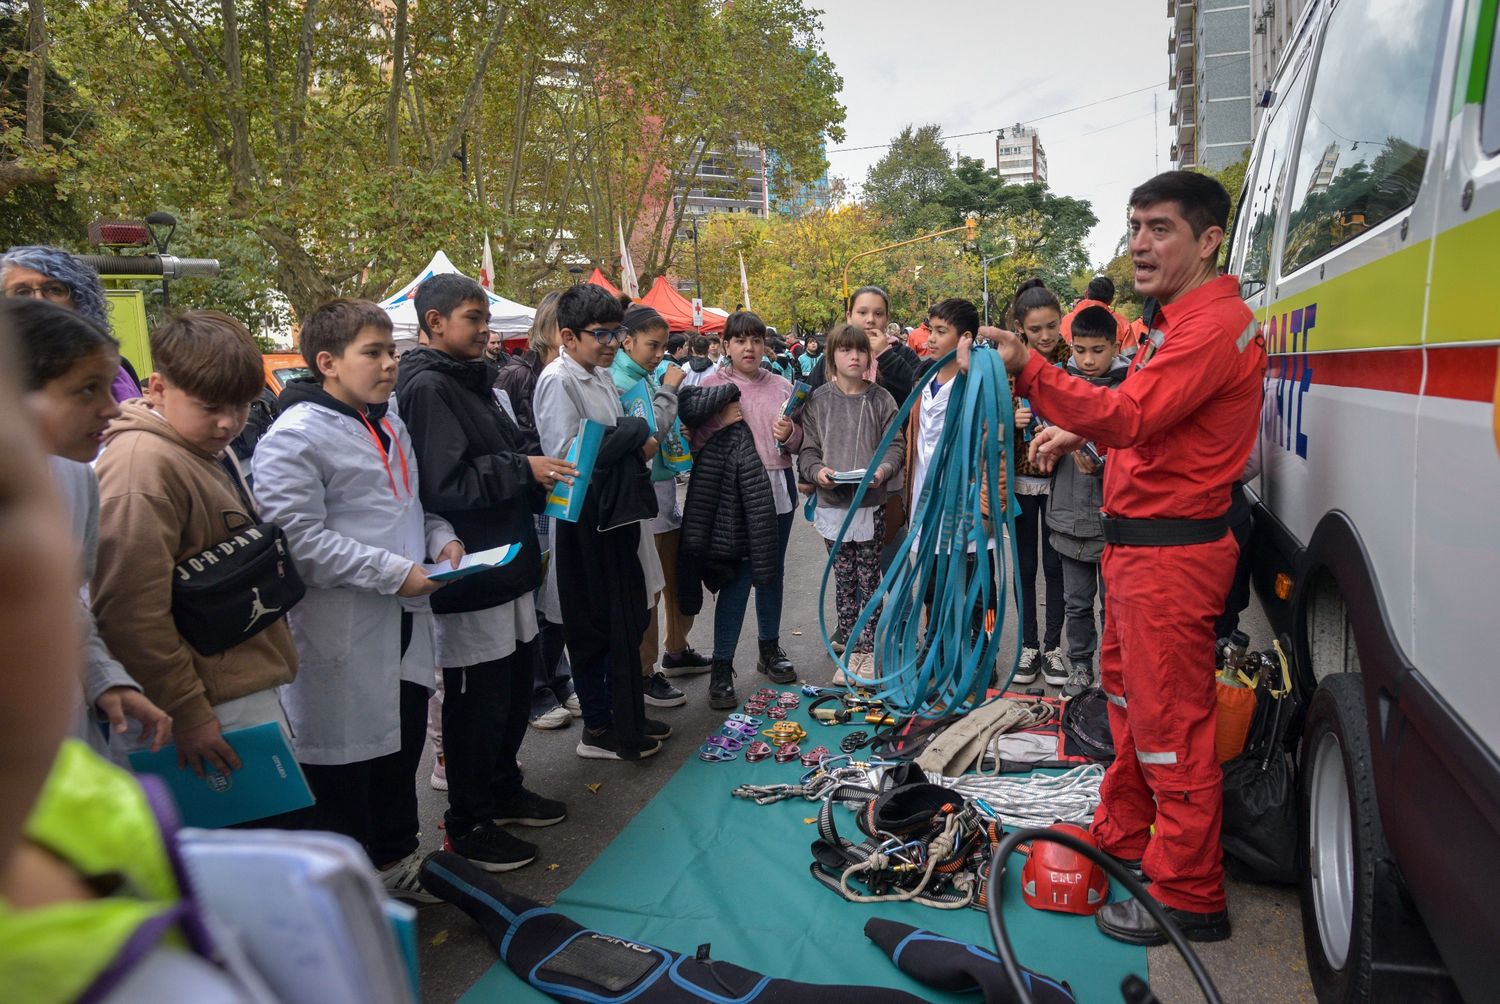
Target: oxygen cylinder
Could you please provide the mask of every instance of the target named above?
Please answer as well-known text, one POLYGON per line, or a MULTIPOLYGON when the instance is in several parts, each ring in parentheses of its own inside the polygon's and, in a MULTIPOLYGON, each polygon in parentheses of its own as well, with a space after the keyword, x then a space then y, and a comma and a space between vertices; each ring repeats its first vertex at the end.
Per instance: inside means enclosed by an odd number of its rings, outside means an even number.
POLYGON ((1215 745, 1218 760, 1222 763, 1232 759, 1242 752, 1254 717, 1257 699, 1255 689, 1247 685, 1241 675, 1247 660, 1249 637, 1242 632, 1235 630, 1224 649, 1223 667, 1216 680, 1217 710, 1215 745))

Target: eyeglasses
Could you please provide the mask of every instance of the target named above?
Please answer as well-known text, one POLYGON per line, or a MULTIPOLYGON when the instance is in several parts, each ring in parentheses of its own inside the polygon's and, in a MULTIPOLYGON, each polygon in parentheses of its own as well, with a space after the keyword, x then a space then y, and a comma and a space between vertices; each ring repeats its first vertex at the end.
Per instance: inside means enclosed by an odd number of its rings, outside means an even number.
POLYGON ((593 329, 585 328, 583 333, 590 334, 602 344, 609 344, 622 340, 629 335, 629 329, 624 326, 613 328, 601 328, 593 329))
POLYGON ((71 288, 64 283, 53 281, 36 286, 19 285, 5 289, 4 293, 6 297, 13 298, 39 297, 54 301, 62 301, 69 300, 73 294, 71 288))

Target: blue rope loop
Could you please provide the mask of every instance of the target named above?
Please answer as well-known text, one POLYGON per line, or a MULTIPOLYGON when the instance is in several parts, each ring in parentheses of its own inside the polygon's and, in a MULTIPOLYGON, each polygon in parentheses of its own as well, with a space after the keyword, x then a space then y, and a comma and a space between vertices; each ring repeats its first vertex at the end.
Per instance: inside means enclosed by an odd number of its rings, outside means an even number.
MULTIPOLYGON (((1015 536, 1014 418, 1009 381, 999 354, 979 347, 971 352, 968 372, 955 376, 942 432, 928 468, 922 496, 900 541, 900 550, 856 620, 843 657, 832 649, 825 612, 828 586, 839 551, 879 465, 873 459, 855 493, 829 555, 820 587, 819 626, 826 651, 845 672, 848 688, 855 686, 847 665, 857 640, 873 617, 875 678, 861 683, 900 716, 931 718, 985 704, 1009 601, 1009 582, 1020 582, 1015 536), (981 516, 982 496, 992 516, 988 527, 981 516), (995 488, 1003 468, 1006 486, 1003 498, 995 488)), ((900 408, 873 455, 881 458, 923 396, 919 384, 900 408)), ((1004 681, 1006 689, 1019 661, 1021 640, 1018 634, 1004 681)), ((926 372, 935 373, 955 357, 950 351, 926 372)), ((908 444, 907 462, 911 464, 916 444, 908 444)))

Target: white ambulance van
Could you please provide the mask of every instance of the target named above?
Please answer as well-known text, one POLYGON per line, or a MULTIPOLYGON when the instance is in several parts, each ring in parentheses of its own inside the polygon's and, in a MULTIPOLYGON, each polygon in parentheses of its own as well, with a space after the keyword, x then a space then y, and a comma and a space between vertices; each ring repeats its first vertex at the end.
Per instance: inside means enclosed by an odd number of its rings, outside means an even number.
POLYGON ((1293 659, 1307 710, 1298 755, 1302 824, 1302 900, 1308 965, 1320 1001, 1500 1000, 1500 387, 1500 55, 1496 0, 1312 0, 1263 104, 1264 113, 1230 241, 1228 267, 1263 327, 1270 357, 1262 431, 1262 474, 1255 484, 1255 586, 1293 659))

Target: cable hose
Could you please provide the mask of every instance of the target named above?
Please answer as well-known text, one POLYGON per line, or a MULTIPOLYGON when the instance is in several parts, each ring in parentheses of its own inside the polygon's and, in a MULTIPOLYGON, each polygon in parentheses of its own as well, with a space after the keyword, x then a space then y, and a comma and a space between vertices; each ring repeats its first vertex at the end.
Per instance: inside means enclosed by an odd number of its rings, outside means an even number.
POLYGON ((1004 875, 1010 854, 1023 843, 1039 841, 1058 844, 1083 856, 1101 868, 1143 906, 1184 961, 1208 1004, 1222 1004, 1222 1000, 1211 976, 1178 927, 1140 881, 1115 858, 1079 838, 1053 828, 1019 829, 1003 838, 992 859, 999 867, 992 866, 986 884, 986 912, 997 955, 1007 975, 1017 1004, 1035 1004, 1029 989, 1030 981, 1018 963, 1007 931, 1001 902, 1004 875))
MULTIPOLYGON (((872 690, 891 712, 903 717, 936 717, 982 705, 993 679, 1010 583, 1020 581, 1015 535, 1014 419, 1008 378, 998 352, 975 347, 967 371, 954 376, 943 425, 910 526, 901 534, 896 557, 857 617, 849 636, 856 640, 874 618, 873 678, 857 679, 848 664, 853 643, 842 656, 832 648, 825 612, 829 580, 846 536, 880 464, 871 462, 858 486, 831 549, 820 587, 819 624, 826 651, 844 672, 846 684, 872 690), (1004 535, 984 527, 981 505, 989 511, 992 524, 1003 521, 1004 535), (969 638, 976 618, 979 622, 976 639, 969 638), (996 490, 1003 471, 1005 491, 996 490)), ((924 388, 919 384, 901 406, 873 454, 882 457, 922 399, 924 388)), ((1018 634, 1004 683, 1008 685, 1020 656, 1021 641, 1018 634)), ((951 352, 931 365, 934 374, 956 356, 951 352)), ((908 463, 916 447, 908 443, 908 463)))

